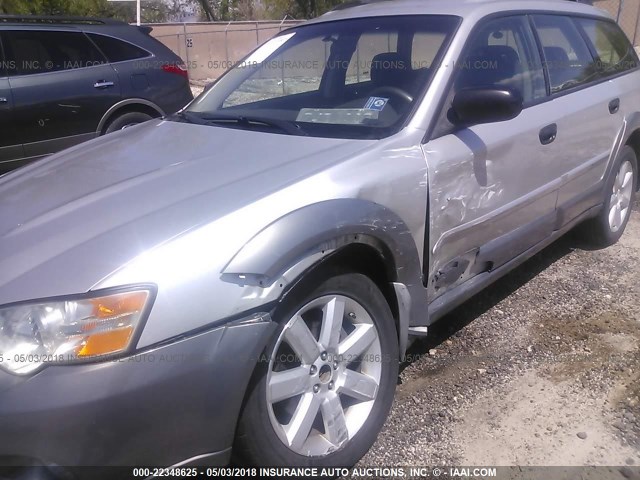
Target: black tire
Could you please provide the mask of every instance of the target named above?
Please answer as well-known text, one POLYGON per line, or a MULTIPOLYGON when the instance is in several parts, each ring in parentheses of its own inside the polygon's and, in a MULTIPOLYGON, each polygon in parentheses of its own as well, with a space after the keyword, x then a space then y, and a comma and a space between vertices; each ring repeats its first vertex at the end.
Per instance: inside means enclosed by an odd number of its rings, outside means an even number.
POLYGON ((629 146, 625 146, 620 152, 613 166, 612 172, 605 188, 605 196, 602 211, 595 217, 587 221, 580 227, 579 232, 589 245, 595 248, 605 248, 617 243, 622 236, 628 223, 635 200, 638 182, 638 161, 634 150, 629 146), (631 163, 633 174, 633 181, 630 206, 620 227, 615 231, 610 227, 609 216, 612 204, 612 195, 617 176, 623 164, 627 161, 631 163))
POLYGON ((121 130, 129 126, 145 122, 154 118, 145 113, 139 112, 129 112, 118 116, 110 122, 108 126, 105 131, 105 134, 113 133, 113 132, 121 130))
MULTIPOLYGON (((314 288, 299 286, 289 294, 274 316, 280 325, 265 351, 265 357, 270 359, 284 326, 302 307, 317 299, 334 294, 353 299, 363 307, 376 327, 380 344, 381 371, 378 391, 369 415, 355 435, 338 449, 323 456, 306 456, 293 451, 279 438, 269 417, 269 404, 267 400, 267 376, 271 362, 263 361, 257 367, 248 390, 238 425, 233 451, 233 460, 235 464, 261 466, 349 467, 356 464, 372 446, 384 424, 392 404, 396 388, 399 364, 398 338, 393 315, 384 297, 376 285, 367 277, 360 274, 348 273, 334 276, 314 288)), ((349 314, 345 311, 343 319, 349 314)))

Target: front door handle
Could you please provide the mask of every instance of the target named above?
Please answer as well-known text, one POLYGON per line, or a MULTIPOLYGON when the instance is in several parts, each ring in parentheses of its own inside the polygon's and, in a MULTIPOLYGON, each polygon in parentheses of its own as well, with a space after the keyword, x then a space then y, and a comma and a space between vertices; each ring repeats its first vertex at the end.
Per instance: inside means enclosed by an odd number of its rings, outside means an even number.
POLYGON ((8 103, 8 99, 5 97, 0 97, 0 103, 8 103))
POLYGON ((103 89, 107 88, 112 87, 115 85, 114 82, 107 81, 101 80, 102 81, 98 81, 94 84, 94 88, 99 89, 103 89))
POLYGON ((557 136, 557 131, 558 133, 557 124, 553 124, 549 125, 540 130, 539 137, 540 141, 542 145, 546 145, 550 144, 556 140, 557 136))
POLYGON ((618 98, 616 98, 609 103, 609 111, 611 114, 615 114, 619 111, 620 107, 620 99, 618 98))

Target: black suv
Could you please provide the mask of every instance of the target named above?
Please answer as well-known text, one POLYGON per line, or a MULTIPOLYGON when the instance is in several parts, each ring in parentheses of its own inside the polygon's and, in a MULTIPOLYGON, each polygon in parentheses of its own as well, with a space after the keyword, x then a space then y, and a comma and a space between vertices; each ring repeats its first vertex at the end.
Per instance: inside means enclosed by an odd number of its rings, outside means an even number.
POLYGON ((0 174, 26 163, 92 138, 179 110, 194 98, 189 87, 187 70, 182 60, 164 45, 149 35, 151 28, 133 26, 114 20, 86 18, 0 16, 0 174))

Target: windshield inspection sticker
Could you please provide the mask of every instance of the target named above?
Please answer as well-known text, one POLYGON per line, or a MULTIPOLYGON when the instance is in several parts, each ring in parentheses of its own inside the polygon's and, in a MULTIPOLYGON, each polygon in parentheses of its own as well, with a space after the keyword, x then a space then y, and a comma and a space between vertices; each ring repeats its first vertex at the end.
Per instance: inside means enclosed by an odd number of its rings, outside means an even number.
POLYGON ((370 97, 364 107, 365 109, 377 111, 382 111, 390 99, 386 98, 376 97, 370 97))
POLYGON ((303 108, 299 113, 296 121, 299 122, 348 125, 360 125, 370 121, 377 121, 379 112, 366 109, 325 109, 303 108))

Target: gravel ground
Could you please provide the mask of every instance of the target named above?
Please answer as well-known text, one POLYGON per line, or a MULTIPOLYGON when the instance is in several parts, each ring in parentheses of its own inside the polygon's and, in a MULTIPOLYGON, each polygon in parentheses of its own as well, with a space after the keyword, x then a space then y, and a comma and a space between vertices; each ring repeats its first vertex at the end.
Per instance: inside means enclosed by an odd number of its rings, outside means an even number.
POLYGON ((361 466, 440 465, 545 466, 626 466, 621 470, 628 478, 635 477, 640 460, 640 227, 640 207, 636 204, 635 213, 620 244, 605 250, 591 251, 582 248, 576 234, 563 238, 431 328, 430 336, 412 346, 408 361, 403 365, 393 410, 375 445, 361 462, 361 466))

